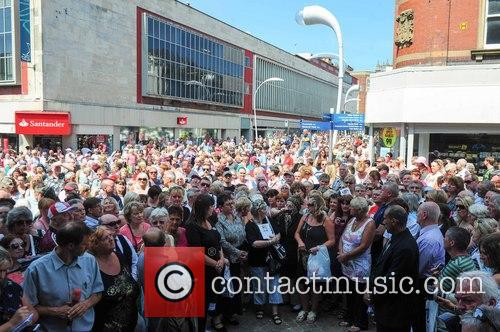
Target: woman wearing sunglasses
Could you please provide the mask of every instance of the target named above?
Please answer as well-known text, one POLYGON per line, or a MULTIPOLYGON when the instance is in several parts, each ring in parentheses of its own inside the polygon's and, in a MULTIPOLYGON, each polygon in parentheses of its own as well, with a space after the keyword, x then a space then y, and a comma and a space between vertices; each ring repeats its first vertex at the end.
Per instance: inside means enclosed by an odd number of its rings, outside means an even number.
POLYGON ((25 245, 24 250, 25 256, 31 257, 35 256, 39 254, 39 250, 38 245, 42 237, 42 232, 38 230, 34 232, 36 235, 32 235, 31 231, 33 223, 33 219, 31 211, 26 207, 16 207, 10 211, 7 215, 6 222, 8 232, 18 237, 24 241, 25 245))
POLYGON ((22 265, 19 260, 26 256, 24 250, 25 244, 23 240, 15 235, 11 234, 7 234, 0 242, 0 245, 8 251, 10 256, 12 260, 12 265, 7 271, 7 277, 21 286, 24 279, 23 274, 24 270, 27 268, 27 264, 22 265))

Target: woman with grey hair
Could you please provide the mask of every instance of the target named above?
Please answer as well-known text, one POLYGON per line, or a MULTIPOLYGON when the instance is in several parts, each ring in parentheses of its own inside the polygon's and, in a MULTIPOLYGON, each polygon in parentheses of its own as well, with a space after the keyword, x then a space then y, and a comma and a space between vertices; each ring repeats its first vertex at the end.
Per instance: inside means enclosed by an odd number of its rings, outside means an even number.
POLYGON ((264 314, 263 308, 266 303, 266 296, 269 303, 272 307, 272 314, 273 322, 277 325, 281 324, 282 320, 278 312, 278 305, 282 303, 282 295, 278 292, 279 282, 279 271, 272 271, 272 267, 270 264, 273 260, 271 250, 275 250, 275 246, 280 242, 280 234, 277 225, 272 223, 266 216, 267 206, 262 198, 253 199, 250 211, 252 215, 252 220, 247 223, 245 227, 246 237, 249 247, 248 258, 248 263, 250 267, 250 274, 252 278, 253 299, 256 306, 256 319, 262 319, 264 314))
POLYGON ((251 213, 250 215, 251 201, 245 196, 244 196, 237 198, 235 196, 235 216, 238 220, 239 218, 243 224, 246 225, 252 218, 251 213))
MULTIPOLYGON (((0 307, 0 331, 11 331, 27 318, 32 313, 31 325, 38 320, 38 313, 32 306, 26 296, 24 296, 22 287, 6 277, 6 272, 0 274, 0 303, 3 303, 0 307)), ((0 247, 0 270, 5 271, 9 270, 12 264, 12 261, 8 251, 2 247, 0 247)))
POLYGON ((31 230, 33 223, 33 217, 31 212, 29 208, 25 207, 14 207, 7 215, 6 220, 6 224, 8 232, 15 235, 23 240, 25 244, 25 256, 35 256, 40 253, 38 246, 42 236, 41 232, 35 236, 31 234, 31 230))
POLYGON ((368 324, 367 307, 363 300, 363 292, 366 287, 366 280, 370 276, 371 268, 371 246, 375 233, 376 225, 372 218, 367 215, 369 205, 366 199, 361 197, 355 197, 350 201, 352 219, 348 223, 340 240, 338 260, 342 265, 342 272, 349 280, 349 289, 354 291, 347 295, 347 310, 346 321, 340 323, 343 327, 351 325, 351 331, 368 329, 368 324))
POLYGON ((130 191, 126 193, 123 199, 123 206, 125 207, 128 203, 133 202, 138 202, 140 201, 140 197, 139 194, 131 191, 130 191))
MULTIPOLYGON (((299 273, 303 276, 309 276, 311 271, 308 271, 308 260, 310 255, 316 255, 322 247, 330 248, 334 246, 335 242, 335 225, 326 212, 325 202, 320 191, 311 191, 306 200, 308 211, 301 219, 296 229, 295 236, 298 245, 299 255, 299 273)), ((307 319, 307 323, 313 323, 316 319, 321 294, 317 294, 313 288, 306 294, 301 294, 301 299, 302 309, 298 314, 296 319, 298 323, 307 319)))
POLYGON ((149 221, 151 225, 158 228, 164 232, 166 236, 166 246, 175 246, 175 241, 171 229, 171 224, 169 221, 169 214, 167 209, 163 207, 158 208, 154 208, 151 213, 149 217, 149 221))

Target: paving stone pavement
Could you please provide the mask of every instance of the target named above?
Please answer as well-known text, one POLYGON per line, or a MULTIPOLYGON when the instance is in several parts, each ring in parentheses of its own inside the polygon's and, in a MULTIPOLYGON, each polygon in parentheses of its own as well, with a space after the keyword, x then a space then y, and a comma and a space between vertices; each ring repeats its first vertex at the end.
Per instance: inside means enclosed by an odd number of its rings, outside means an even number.
MULTIPOLYGON (((342 332, 347 331, 347 328, 337 326, 340 321, 332 312, 319 314, 316 322, 312 324, 306 322, 298 323, 295 320, 297 313, 292 313, 289 306, 280 306, 280 313, 283 323, 278 326, 274 324, 271 318, 270 312, 266 311, 264 318, 260 320, 256 319, 254 313, 252 306, 245 312, 243 316, 239 316, 240 323, 237 327, 227 326, 229 331, 245 331, 266 332, 283 331, 304 332, 315 331, 313 332, 325 331, 342 332)), ((370 329, 367 331, 375 331, 375 326, 370 324, 370 329)))

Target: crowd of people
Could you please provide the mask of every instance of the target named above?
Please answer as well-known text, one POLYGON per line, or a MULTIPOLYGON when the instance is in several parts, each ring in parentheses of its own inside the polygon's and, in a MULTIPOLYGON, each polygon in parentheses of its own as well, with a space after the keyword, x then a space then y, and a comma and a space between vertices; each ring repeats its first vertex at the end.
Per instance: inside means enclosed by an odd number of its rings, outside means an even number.
POLYGON ((155 142, 127 146, 110 154, 102 150, 48 150, 38 147, 27 147, 18 152, 0 153, 0 331, 39 329, 49 331, 202 331, 211 328, 218 331, 238 325, 240 314, 252 310, 257 320, 268 316, 278 326, 284 323, 280 311, 293 310, 299 323, 311 323, 333 313, 348 331, 366 330, 373 323, 378 331, 486 331, 490 328, 499 329, 500 247, 500 173, 497 162, 489 156, 484 162, 487 171, 481 177, 476 166, 464 160, 439 159, 439 154, 429 163, 425 156, 414 157, 409 165, 389 154, 370 162, 367 140, 363 136, 343 135, 333 150, 329 148, 326 134, 305 131, 300 135, 279 135, 250 142, 232 139, 218 141, 208 137, 199 145, 189 141, 155 142), (144 247, 205 247, 206 316, 202 318, 144 318, 144 247), (279 291, 283 276, 305 287, 317 271, 324 271, 323 283, 332 282, 325 277, 345 278, 345 293, 279 291), (219 276, 252 277, 252 294, 230 291, 221 294, 213 289, 212 282, 219 276), (407 294, 378 291, 394 282, 398 285, 406 281, 418 290, 407 294), (258 283, 272 286, 257 289, 258 283))

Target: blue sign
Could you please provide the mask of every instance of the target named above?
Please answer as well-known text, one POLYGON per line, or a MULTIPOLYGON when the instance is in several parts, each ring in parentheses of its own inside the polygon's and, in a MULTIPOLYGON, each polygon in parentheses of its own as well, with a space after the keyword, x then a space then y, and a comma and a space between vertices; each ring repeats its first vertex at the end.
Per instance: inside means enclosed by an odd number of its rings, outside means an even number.
POLYGON ((19 3, 20 28, 20 53, 21 61, 30 62, 31 60, 31 52, 30 29, 30 0, 20 0, 19 3))
POLYGON ((331 122, 311 121, 300 120, 300 127, 301 129, 305 129, 319 131, 329 131, 331 128, 331 122))
POLYGON ((327 121, 330 122, 332 120, 333 114, 327 113, 323 113, 322 119, 323 121, 327 121))
POLYGON ((343 114, 335 114, 334 119, 333 126, 335 130, 361 131, 364 131, 364 114, 353 114, 345 113, 343 114))

